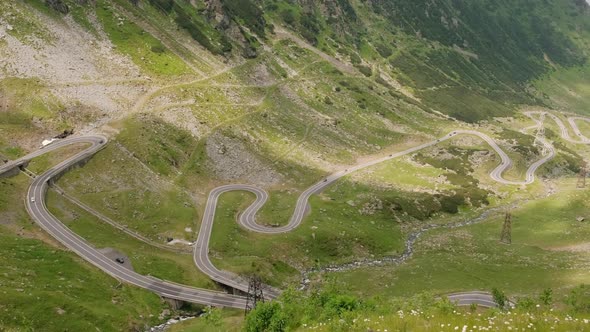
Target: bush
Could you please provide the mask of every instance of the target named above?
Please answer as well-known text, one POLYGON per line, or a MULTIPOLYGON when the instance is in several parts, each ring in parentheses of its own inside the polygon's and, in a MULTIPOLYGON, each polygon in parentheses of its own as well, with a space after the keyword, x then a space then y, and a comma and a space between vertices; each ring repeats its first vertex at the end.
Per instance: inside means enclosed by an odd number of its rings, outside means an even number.
POLYGON ((189 15, 188 15, 182 11, 178 11, 177 14, 178 15, 175 20, 178 25, 189 33, 193 39, 200 43, 204 47, 208 50, 215 54, 221 54, 222 52, 216 48, 214 46, 206 35, 199 28, 191 19, 189 15))
POLYGON ((377 43, 376 45, 376 49, 379 54, 384 58, 387 58, 393 54, 393 52, 391 48, 382 43, 377 43))
POLYGON ((163 45, 159 44, 158 45, 154 45, 151 47, 151 51, 154 53, 161 54, 165 52, 165 49, 163 45))
POLYGON ((292 25, 295 23, 296 19, 294 12, 292 9, 287 9, 282 11, 281 11, 280 15, 284 22, 288 24, 288 25, 292 25))
POLYGON ((264 38, 266 23, 263 12, 255 2, 251 0, 222 0, 223 7, 231 17, 240 21, 254 33, 264 38))
POLYGON ((353 311, 359 308, 360 302, 355 298, 351 296, 345 295, 334 295, 328 299, 324 306, 324 309, 327 317, 340 317, 343 313, 353 311))
POLYGON ((222 318, 221 309, 212 307, 207 307, 202 317, 208 325, 216 327, 220 327, 222 322, 222 318))
POLYGON ((362 61, 360 57, 355 53, 351 53, 350 58, 351 63, 356 64, 360 64, 362 61))
POLYGON ((459 194, 454 194, 456 195, 448 196, 440 196, 439 200, 441 207, 442 211, 447 213, 454 214, 458 213, 458 207, 466 203, 465 198, 463 195, 459 194))
POLYGON ((67 4, 66 4, 60 0, 46 0, 46 4, 51 8, 61 13, 62 14, 68 14, 70 10, 67 4))
POLYGON ((379 75, 375 78, 375 81, 379 84, 380 84, 384 86, 391 89, 393 87, 390 84, 379 75))
POLYGON ((172 10, 174 6, 174 0, 149 0, 149 3, 153 6, 164 12, 169 14, 172 10))
POLYGON ((287 317, 283 311, 281 306, 278 302, 274 301, 273 302, 259 303, 254 310, 251 311, 246 318, 245 325, 245 330, 249 332, 278 332, 286 330, 287 317))
POLYGON ((534 300, 532 298, 528 297, 522 297, 524 298, 519 298, 517 303, 516 306, 517 308, 522 309, 526 311, 530 311, 535 308, 536 304, 534 300))
POLYGON ((583 284, 571 290, 570 294, 566 297, 566 302, 575 312, 582 313, 590 313, 590 286, 583 284))
POLYGON ((506 307, 508 300, 506 296, 503 292, 496 288, 493 288, 492 290, 492 294, 494 301, 498 306, 499 308, 503 310, 506 307))
POLYGON ((546 289, 541 293, 541 294, 539 298, 541 302, 545 305, 551 305, 553 301, 552 296, 552 289, 550 288, 546 289))
POLYGON ((372 70, 369 66, 359 65, 358 64, 357 68, 361 73, 367 77, 370 77, 372 74, 372 70))
POLYGON ((300 16, 301 33, 304 38, 313 45, 317 46, 318 41, 316 36, 321 32, 321 26, 316 16, 315 17, 312 13, 308 13, 300 16))

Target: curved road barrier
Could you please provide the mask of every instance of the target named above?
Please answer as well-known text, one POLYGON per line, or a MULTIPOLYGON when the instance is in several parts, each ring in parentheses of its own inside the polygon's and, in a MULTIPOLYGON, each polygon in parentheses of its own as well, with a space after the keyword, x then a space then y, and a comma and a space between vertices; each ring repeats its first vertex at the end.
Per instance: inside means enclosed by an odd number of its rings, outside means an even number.
MULTIPOLYGON (((139 274, 108 258, 69 229, 49 212, 45 204, 46 193, 50 182, 73 166, 88 159, 105 146, 108 140, 100 135, 69 138, 55 142, 22 158, 0 166, 0 175, 26 164, 30 159, 64 146, 80 143, 89 143, 90 147, 57 165, 34 179, 27 192, 26 207, 28 212, 38 225, 68 248, 89 262, 110 275, 124 282, 150 290, 164 297, 208 305, 240 308, 244 308, 246 303, 245 297, 186 286, 139 274)), ((298 198, 294 212, 287 225, 279 227, 269 227, 257 224, 255 216, 268 199, 268 193, 262 189, 249 185, 235 184, 218 187, 212 190, 209 195, 198 237, 194 247, 194 262, 199 269, 217 282, 242 291, 248 291, 248 282, 231 273, 218 270, 209 259, 208 248, 218 200, 222 194, 231 191, 247 191, 255 194, 256 199, 239 217, 238 223, 247 230, 268 234, 276 234, 288 232, 298 227, 309 210, 309 197, 318 193, 339 179, 353 172, 430 147, 460 135, 472 135, 481 138, 500 156, 501 162, 489 175, 494 181, 510 185, 526 185, 534 182, 534 175, 537 169, 555 156, 555 150, 549 142, 542 138, 536 137, 545 147, 548 153, 528 168, 523 181, 509 181, 502 177, 503 172, 512 166, 512 161, 493 139, 481 132, 470 130, 456 130, 438 139, 380 158, 333 173, 304 191, 298 198)), ((575 120, 590 121, 588 118, 576 117, 567 119, 579 139, 573 140, 563 122, 555 115, 544 112, 528 112, 524 113, 537 123, 533 128, 542 128, 545 115, 549 116, 559 125, 563 139, 576 143, 590 144, 590 139, 583 136, 576 125, 575 120), (540 115, 539 120, 533 115, 540 115)), ((458 296, 448 295, 458 299, 459 304, 467 304, 475 303, 485 306, 489 304, 489 299, 477 292, 468 292, 458 296)), ((280 294, 279 290, 266 286, 265 293, 268 298, 274 299, 280 294)))

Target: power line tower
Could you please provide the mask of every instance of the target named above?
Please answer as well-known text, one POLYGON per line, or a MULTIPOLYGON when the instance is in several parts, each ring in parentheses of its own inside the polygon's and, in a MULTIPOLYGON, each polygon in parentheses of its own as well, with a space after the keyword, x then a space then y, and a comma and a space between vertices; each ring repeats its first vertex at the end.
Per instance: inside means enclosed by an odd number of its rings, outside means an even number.
POLYGON ((511 244, 511 214, 510 212, 506 212, 505 219, 502 230, 500 242, 507 244, 511 244))
POLYGON ((582 189, 586 187, 586 182, 587 172, 587 164, 584 162, 582 166, 580 167, 579 176, 578 174, 577 188, 582 189))
POLYGON ((251 276, 249 280, 248 292, 246 301, 245 314, 246 314, 256 307, 258 302, 264 302, 264 298, 262 286, 262 282, 258 276, 251 276))

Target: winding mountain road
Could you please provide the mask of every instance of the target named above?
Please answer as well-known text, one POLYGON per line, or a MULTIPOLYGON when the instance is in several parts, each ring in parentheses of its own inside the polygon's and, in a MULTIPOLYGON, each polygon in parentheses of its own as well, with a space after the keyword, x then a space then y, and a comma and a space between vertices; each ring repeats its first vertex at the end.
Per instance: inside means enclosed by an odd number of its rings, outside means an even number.
POLYGON ((50 181, 58 176, 74 165, 91 157, 106 145, 107 139, 102 136, 84 136, 61 140, 54 143, 41 150, 35 152, 11 163, 6 164, 0 167, 1 175, 17 165, 22 165, 32 158, 70 144, 89 143, 90 147, 57 165, 35 178, 27 191, 26 204, 27 211, 37 224, 66 247, 103 271, 117 279, 136 286, 147 289, 167 298, 209 305, 239 308, 245 308, 246 302, 244 297, 186 286, 164 281, 150 276, 145 276, 128 269, 115 261, 107 257, 68 228, 49 212, 45 204, 45 199, 50 181))
MULTIPOLYGON (((476 304, 479 306, 487 308, 497 307, 498 306, 494 299, 493 295, 488 292, 476 291, 472 291, 468 292, 462 292, 445 295, 449 300, 459 306, 468 306, 472 304, 476 304)), ((505 304, 510 307, 514 307, 516 305, 511 301, 509 301, 505 304)))
MULTIPOLYGON (((139 274, 110 259, 69 229, 49 212, 45 204, 46 193, 51 182, 73 166, 88 159, 105 146, 108 138, 98 135, 90 135, 61 140, 53 143, 24 157, 0 166, 0 175, 25 165, 33 158, 62 147, 73 144, 85 143, 90 145, 87 149, 62 162, 35 178, 27 192, 26 205, 27 211, 36 223, 65 246, 89 262, 110 275, 124 282, 150 290, 164 297, 208 305, 240 308, 244 308, 246 303, 245 297, 186 286, 139 274)), ((534 174, 539 167, 556 155, 552 145, 544 139, 538 137, 548 153, 528 168, 523 181, 510 181, 503 178, 502 174, 512 166, 512 161, 493 139, 481 132, 470 130, 456 130, 438 139, 377 159, 333 173, 304 191, 298 198, 294 212, 287 225, 279 227, 269 227, 257 224, 255 216, 268 199, 268 193, 262 189, 249 185, 235 184, 218 187, 212 190, 209 195, 197 240, 194 247, 194 262, 199 269, 217 282, 246 292, 248 288, 247 281, 234 274, 217 269, 209 259, 208 248, 218 200, 222 194, 231 191, 247 191, 255 194, 256 199, 239 217, 238 221, 241 226, 251 231, 267 234, 276 234, 288 232, 298 227, 309 210, 309 197, 318 193, 339 179, 353 172, 430 147, 460 135, 470 135, 479 137, 489 145, 501 158, 501 163, 489 174, 492 179, 501 183, 511 185, 526 185, 535 181, 534 174)), ((576 120, 590 121, 588 118, 576 117, 567 120, 580 140, 572 140, 564 123, 555 115, 544 112, 528 112, 524 114, 538 123, 533 127, 542 127, 545 114, 550 117, 560 126, 563 139, 576 143, 590 144, 590 139, 582 135, 575 123, 576 120), (534 115, 540 115, 538 120, 534 115)), ((452 295, 459 304, 476 303, 489 306, 489 297, 483 297, 477 291, 452 295)), ((280 295, 280 290, 265 286, 265 296, 272 299, 280 295)))

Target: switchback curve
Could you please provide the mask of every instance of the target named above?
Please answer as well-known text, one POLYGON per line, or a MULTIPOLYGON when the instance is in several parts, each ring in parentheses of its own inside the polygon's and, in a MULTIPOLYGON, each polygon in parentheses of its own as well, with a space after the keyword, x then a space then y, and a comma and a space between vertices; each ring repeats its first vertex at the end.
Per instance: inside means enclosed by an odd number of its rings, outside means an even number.
MULTIPOLYGON (((0 175, 23 164, 35 157, 64 146, 79 143, 91 143, 90 147, 68 159, 35 178, 27 193, 26 207, 33 220, 51 235, 72 251, 110 275, 120 280, 152 291, 165 297, 209 305, 243 308, 246 302, 244 297, 181 285, 138 274, 109 259, 69 229, 50 213, 45 205, 45 198, 49 183, 72 166, 91 157, 106 145, 107 139, 101 135, 77 137, 61 140, 10 163, 0 166, 0 175)), ((208 257, 208 248, 217 202, 220 195, 226 192, 237 190, 253 192, 257 199, 239 216, 239 223, 246 229, 267 234, 276 234, 291 231, 299 226, 309 208, 308 199, 342 177, 358 170, 430 147, 459 135, 475 135, 485 141, 501 157, 501 162, 490 174, 491 178, 501 183, 513 185, 525 185, 534 182, 534 173, 542 165, 555 156, 555 150, 547 140, 539 138, 549 153, 529 167, 523 181, 510 181, 503 178, 501 174, 513 165, 511 159, 496 143, 493 139, 481 132, 470 130, 456 130, 440 138, 406 150, 377 159, 334 173, 307 189, 299 196, 294 212, 287 225, 279 227, 267 227, 256 223, 255 215, 268 199, 268 193, 262 189, 249 185, 236 184, 223 186, 214 189, 210 192, 197 241, 194 248, 194 259, 196 266, 214 280, 236 289, 247 291, 248 283, 230 273, 217 270, 208 257)), ((542 126, 543 117, 548 114, 560 126, 563 138, 574 143, 590 144, 590 139, 583 136, 576 125, 575 120, 590 121, 590 119, 581 117, 569 118, 568 121, 580 140, 573 140, 562 121, 552 114, 544 112, 529 112, 524 113, 537 122, 538 126, 542 126), (538 114, 542 115, 540 121, 533 117, 538 114)), ((281 292, 269 287, 265 290, 270 298, 275 298, 281 292)))

